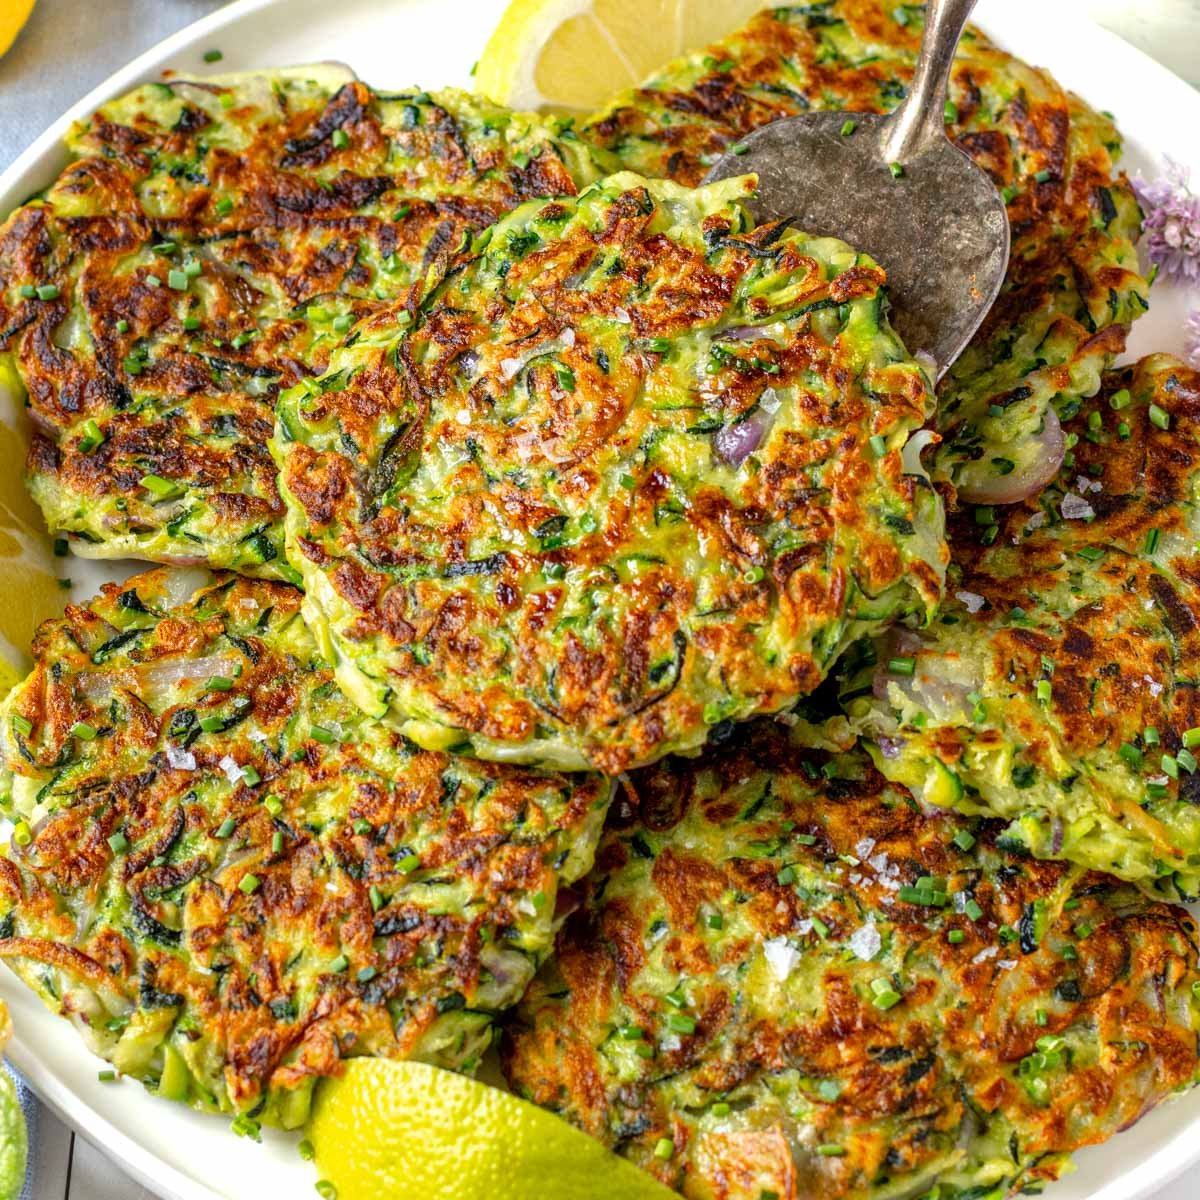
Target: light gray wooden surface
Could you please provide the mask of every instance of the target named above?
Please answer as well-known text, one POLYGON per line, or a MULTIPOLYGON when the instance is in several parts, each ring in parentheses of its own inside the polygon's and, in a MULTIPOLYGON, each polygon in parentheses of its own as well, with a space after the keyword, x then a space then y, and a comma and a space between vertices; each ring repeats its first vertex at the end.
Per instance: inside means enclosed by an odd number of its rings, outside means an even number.
MULTIPOLYGON (((46 126, 77 99, 133 57, 220 4, 220 0, 39 0, 30 24, 8 56, 0 60, 0 171, 46 126)), ((157 1200, 152 1194, 130 1180, 97 1149, 65 1127, 44 1108, 39 1116, 37 1143, 32 1153, 36 1186, 32 1200, 157 1200)), ((1195 1171, 1157 1195, 1153 1200, 1200 1200, 1200 1171, 1195 1171)), ((1151 9, 1164 0, 1139 0, 1139 11, 1151 9)), ((1136 1129, 1123 1136, 1136 1141, 1136 1129)))

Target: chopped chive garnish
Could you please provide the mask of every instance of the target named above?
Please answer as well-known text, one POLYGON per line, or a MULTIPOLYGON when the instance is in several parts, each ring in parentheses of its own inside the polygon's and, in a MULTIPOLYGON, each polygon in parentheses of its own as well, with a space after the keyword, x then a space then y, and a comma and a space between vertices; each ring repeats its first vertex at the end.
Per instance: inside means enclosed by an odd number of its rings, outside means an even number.
POLYGON ((560 388, 565 392, 572 393, 576 390, 576 381, 574 373, 570 368, 564 365, 557 365, 555 369, 556 378, 560 388))
POLYGON ((1048 705, 1052 697, 1052 687, 1050 681, 1043 679, 1036 682, 1036 694, 1038 702, 1044 705, 1048 705))
POLYGON ((182 324, 185 331, 197 331, 201 326, 201 322, 200 318, 193 316, 186 316, 183 320, 182 324))
POLYGON ((1158 745, 1160 740, 1157 728, 1152 726, 1147 726, 1143 731, 1142 737, 1144 742, 1147 746, 1158 745))
POLYGON ((964 911, 968 918, 975 922, 981 920, 984 914, 981 907, 974 898, 970 898, 964 906, 964 911))
POLYGON ((954 101, 949 99, 945 102, 944 109, 944 119, 948 124, 957 121, 959 114, 958 106, 954 101))
POLYGON ((375 978, 378 973, 377 968, 370 966, 360 970, 357 974, 356 978, 361 983, 366 983, 375 978))
POLYGON ((627 490, 633 490, 637 485, 634 477, 626 473, 622 473, 619 478, 620 485, 627 490))
POLYGON ((283 849, 283 835, 281 831, 277 830, 273 833, 272 840, 272 852, 279 855, 283 849))
POLYGON ((11 724, 14 729, 23 736, 28 737, 32 733, 33 725, 30 720, 19 714, 14 714, 11 718, 11 724))
POLYGON ((1187 730, 1182 734, 1182 743, 1184 747, 1191 749, 1200 746, 1200 727, 1195 727, 1187 730))
POLYGON ((1160 764, 1162 770, 1169 778, 1178 779, 1179 775, 1179 770, 1176 758, 1168 753, 1164 753, 1161 757, 1160 764))
POLYGON ((115 327, 117 332, 122 334, 128 332, 129 328, 129 322, 125 319, 122 318, 117 321, 115 327))
POLYGON ((903 676, 914 676, 916 667, 916 659, 913 657, 894 657, 889 659, 888 664, 888 669, 890 673, 903 676))
POLYGON ((689 1035, 695 1032, 696 1023, 694 1018, 686 1014, 674 1012, 667 1015, 667 1025, 672 1031, 689 1035))
POLYGON ((1126 742, 1121 744, 1117 751, 1118 755, 1133 769, 1140 769, 1143 761, 1143 754, 1138 748, 1130 743, 1126 742))
POLYGON ((1034 178, 1037 183, 1043 183, 1049 181, 1051 177, 1051 172, 1047 169, 1042 169, 1035 173, 1034 178))
POLYGON ((973 848, 976 843, 975 837, 968 831, 964 829, 960 829, 954 836, 952 840, 954 845, 964 852, 968 851, 973 848))
POLYGON ((420 863, 419 856, 411 852, 397 859, 395 863, 396 869, 404 873, 410 873, 418 867, 420 863))
POLYGON ((232 680, 226 677, 220 676, 214 676, 209 679, 205 686, 205 690, 210 691, 219 691, 224 692, 232 690, 234 685, 232 680))
POLYGON ((314 1184, 314 1188, 322 1200, 337 1200, 337 1187, 329 1180, 321 1179, 314 1184))
POLYGON ((219 716, 206 716, 199 721, 199 725, 202 731, 210 733, 221 731, 225 723, 223 719, 219 716))
POLYGON ((218 215, 224 216, 229 214, 233 210, 234 204, 232 197, 224 196, 217 200, 214 207, 218 215))
POLYGON ((369 889, 369 899, 371 904, 372 910, 377 912, 384 904, 384 897, 379 889, 376 885, 372 885, 369 889))
MULTIPOLYGON (((841 1157, 846 1155, 847 1151, 843 1146, 837 1144, 827 1143, 818 1146, 817 1149, 818 1154, 825 1157, 841 1157)), ((879 1003, 877 998, 876 1003, 878 1007, 883 1007, 879 1003)))
POLYGON ((18 290, 20 296, 27 299, 31 299, 35 298, 37 294, 37 290, 35 286, 30 284, 26 284, 21 286, 18 290))
POLYGON ((107 838, 107 843, 114 854, 119 854, 128 849, 129 845, 128 839, 123 832, 119 831, 107 838))
POLYGON ((226 818, 216 830, 214 835, 217 839, 224 840, 229 838, 236 828, 237 823, 234 818, 226 818))
POLYGON ((725 1102, 717 1102, 712 1105, 710 1110, 713 1116, 720 1118, 730 1115, 731 1107, 729 1103, 725 1102))
POLYGON ((113 1069, 100 1070, 97 1077, 100 1082, 112 1082, 116 1080, 116 1073, 113 1069))
POLYGON ((362 818, 353 820, 352 827, 355 833, 359 835, 366 835, 371 833, 373 829, 371 822, 362 818))
POLYGON ((1176 761, 1180 767, 1190 774, 1195 772, 1197 765, 1197 760, 1190 750, 1183 748, 1176 754, 1176 761))
POLYGON ((724 920, 722 914, 718 913, 708 915, 706 923, 711 930, 719 931, 724 928, 724 920))
POLYGON ((749 147, 744 143, 739 142, 730 147, 730 153, 739 156, 743 155, 747 152, 749 147))
POLYGON ((337 740, 336 735, 328 729, 318 725, 311 726, 310 734, 313 739, 324 744, 334 744, 337 740))
POLYGON ((776 877, 778 885, 785 886, 792 884, 796 881, 796 873, 794 867, 789 865, 780 870, 776 877))
POLYGON ((659 1159, 663 1160, 667 1160, 671 1158, 675 1151, 674 1142, 669 1138, 664 1137, 658 1140, 654 1149, 654 1156, 659 1159))
POLYGON ((893 178, 900 179, 904 174, 904 169, 903 165, 897 162, 893 162, 888 165, 893 178))
POLYGON ((1115 411, 1119 411, 1128 405, 1131 401, 1131 395, 1128 389, 1122 388, 1112 395, 1109 400, 1110 407, 1115 411))
POLYGON ((765 576, 765 571, 763 567, 759 566, 754 566, 746 571, 743 575, 744 581, 751 584, 761 582, 765 576))
POLYGON ((283 806, 279 798, 273 795, 268 795, 263 801, 263 805, 270 815, 277 816, 282 812, 283 806))
POLYGON ((84 424, 82 434, 79 441, 79 448, 82 453, 91 453, 104 442, 104 435, 95 419, 89 419, 84 424))
POLYGON ((1160 541, 1161 531, 1156 528, 1152 528, 1146 534, 1143 545, 1143 551, 1146 555, 1153 556, 1156 552, 1160 541))
POLYGON ((349 144, 349 137, 344 129, 335 129, 331 136, 331 143, 335 149, 345 149, 349 144))
POLYGON ((22 819, 17 821, 14 825, 13 834, 13 840, 19 845, 24 846, 29 844, 32 840, 32 829, 26 820, 22 819))
POLYGON ((886 452, 887 446, 885 438, 881 435, 872 435, 869 439, 869 443, 873 453, 878 457, 882 457, 886 452))
POLYGON ((162 281, 160 277, 154 273, 150 273, 145 276, 145 283, 150 287, 156 289, 161 287, 162 281))
POLYGON ((246 895, 253 894, 259 887, 261 882, 258 877, 252 873, 248 873, 243 876, 238 885, 239 889, 246 895))
POLYGON ((955 945, 960 944, 965 940, 965 935, 964 931, 957 929, 948 930, 947 938, 948 942, 955 945))
POLYGON ((172 269, 168 274, 168 285, 172 290, 183 291, 187 290, 191 278, 182 270, 178 269, 172 269))
POLYGON ((223 57, 223 53, 220 49, 214 48, 204 52, 203 57, 203 61, 207 63, 212 63, 220 61, 223 57))
POLYGON ((77 722, 72 727, 70 731, 72 736, 85 741, 92 741, 97 735, 97 730, 92 726, 85 722, 77 722))
POLYGON ((1156 404, 1150 403, 1148 410, 1148 415, 1152 424, 1164 431, 1170 429, 1170 418, 1168 413, 1156 404))
POLYGON ((349 964, 349 960, 344 954, 340 954, 329 964, 329 968, 332 973, 340 973, 346 970, 349 964))
POLYGON ((147 474, 141 478, 140 482, 142 487, 163 499, 172 498, 180 494, 180 489, 177 483, 155 474, 147 474))
POLYGON ((50 301, 58 298, 60 294, 60 290, 57 285, 49 284, 36 287, 36 293, 38 298, 44 301, 50 301))
POLYGON ((857 122, 851 119, 847 119, 843 124, 840 131, 841 137, 847 137, 851 135, 857 127, 857 122))
POLYGON ((308 1139, 304 1139, 297 1145, 297 1150, 301 1158, 305 1161, 312 1161, 315 1156, 315 1149, 312 1142, 308 1139))

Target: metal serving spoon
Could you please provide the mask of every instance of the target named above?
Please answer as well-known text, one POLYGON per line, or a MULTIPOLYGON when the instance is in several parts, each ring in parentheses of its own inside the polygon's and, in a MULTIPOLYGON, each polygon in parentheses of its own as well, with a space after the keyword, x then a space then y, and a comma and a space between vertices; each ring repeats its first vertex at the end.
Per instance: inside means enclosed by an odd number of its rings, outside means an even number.
POLYGON ((778 120, 750 134, 710 170, 706 182, 752 173, 759 176, 759 194, 750 206, 757 220, 792 218, 797 227, 811 233, 837 236, 872 255, 885 269, 894 306, 893 323, 911 352, 925 351, 934 358, 939 378, 971 339, 998 294, 1008 262, 1010 237, 1006 206, 989 177, 949 140, 944 129, 947 86, 954 52, 976 0, 928 0, 922 45, 909 94, 892 114, 825 112, 778 120))

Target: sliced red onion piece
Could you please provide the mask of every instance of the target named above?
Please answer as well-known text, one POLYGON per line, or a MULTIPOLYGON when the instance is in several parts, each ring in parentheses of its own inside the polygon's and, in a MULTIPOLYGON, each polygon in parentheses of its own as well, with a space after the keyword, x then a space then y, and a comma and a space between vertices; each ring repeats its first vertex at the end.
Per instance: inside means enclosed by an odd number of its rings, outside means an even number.
POLYGON ((908 475, 916 475, 928 480, 929 476, 921 461, 921 456, 926 447, 938 440, 937 436, 932 430, 922 429, 915 432, 907 441, 901 452, 903 472, 908 475))
POLYGON ((1034 437, 1026 448, 1027 461, 1008 475, 1000 475, 975 483, 967 482, 958 488, 960 498, 970 503, 989 504, 1014 504, 1037 494, 1051 482, 1062 466, 1066 448, 1065 439, 1059 418, 1052 408, 1047 408, 1042 431, 1034 437))
POLYGON ((733 466, 740 466, 750 454, 756 450, 762 442, 772 422, 770 415, 760 409, 752 413, 742 421, 725 426, 713 435, 713 448, 718 457, 733 466))

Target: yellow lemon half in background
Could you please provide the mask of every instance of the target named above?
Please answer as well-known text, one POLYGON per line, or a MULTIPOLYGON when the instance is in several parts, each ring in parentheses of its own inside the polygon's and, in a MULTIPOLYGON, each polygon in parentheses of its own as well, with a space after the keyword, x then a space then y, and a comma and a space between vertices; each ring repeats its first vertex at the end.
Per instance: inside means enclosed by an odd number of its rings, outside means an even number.
POLYGON ((33 11, 35 0, 0 0, 0 56, 4 55, 12 45, 33 11))
POLYGON ((40 512, 25 489, 22 472, 29 440, 26 432, 15 425, 23 391, 10 365, 0 360, 0 698, 29 671, 32 661, 27 650, 41 621, 61 614, 68 595, 55 575, 63 560, 55 560, 40 512))
POLYGON ((322 1181, 317 1192, 348 1200, 560 1200, 678 1200, 675 1194, 583 1133, 549 1113, 485 1083, 423 1064, 357 1057, 348 1062, 343 1076, 320 1084, 309 1132, 322 1181))
POLYGON ((521 109, 548 108, 591 111, 600 107, 620 90, 637 84, 684 52, 710 44, 744 23, 753 13, 767 6, 760 0, 512 0, 493 33, 475 70, 476 91, 502 104, 521 109))

